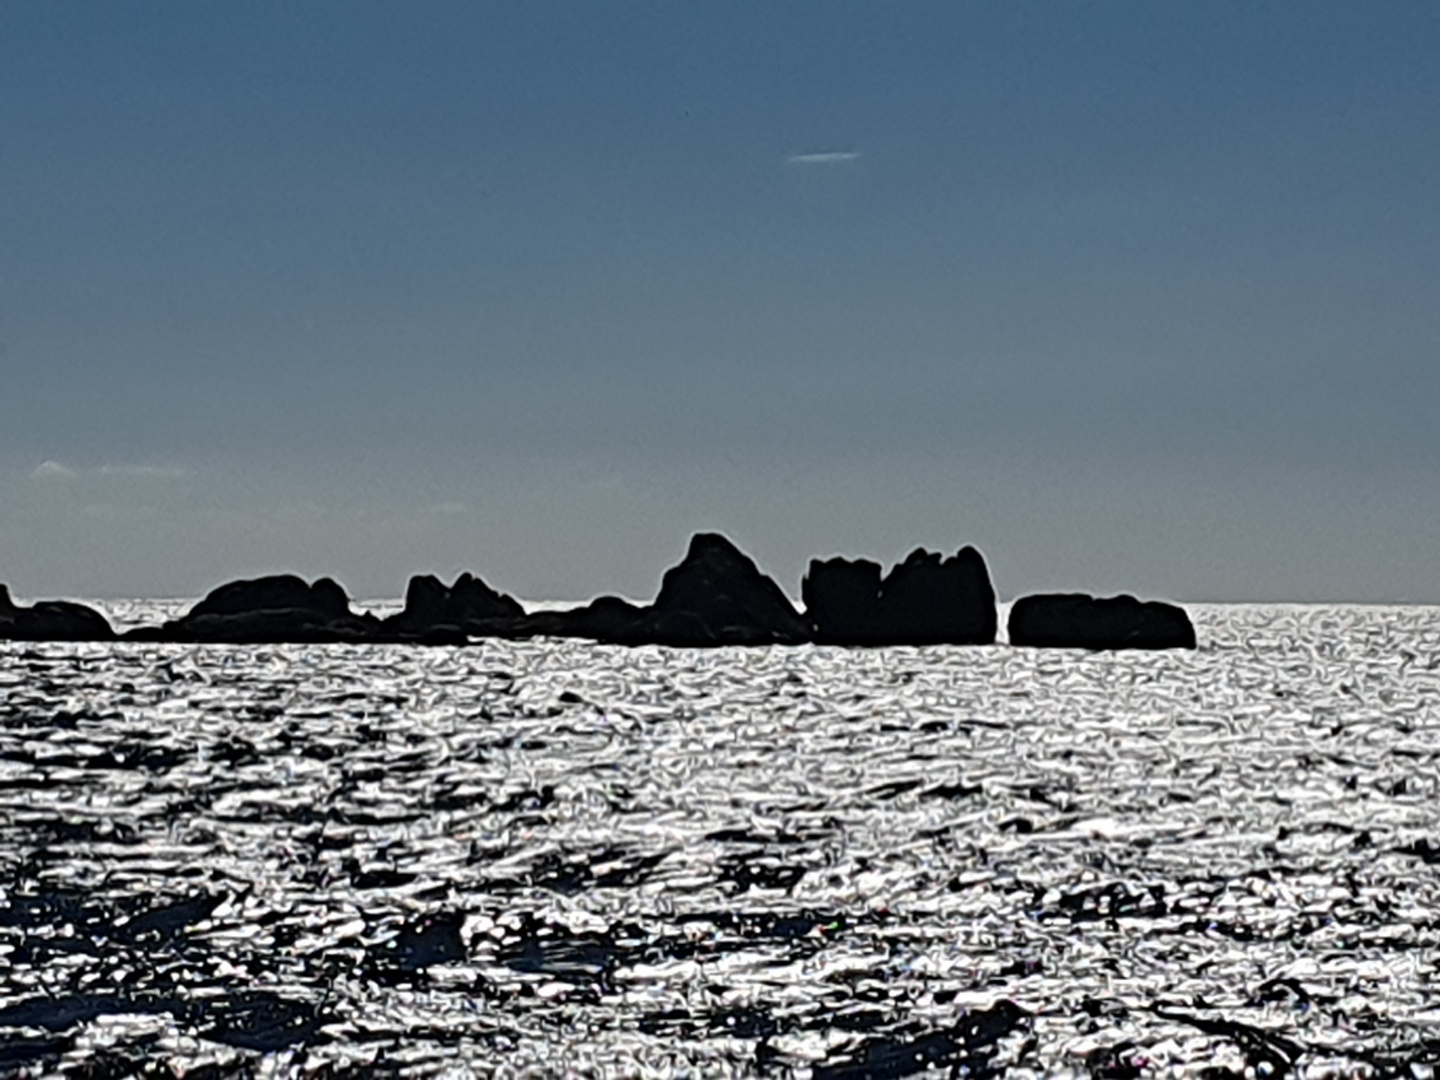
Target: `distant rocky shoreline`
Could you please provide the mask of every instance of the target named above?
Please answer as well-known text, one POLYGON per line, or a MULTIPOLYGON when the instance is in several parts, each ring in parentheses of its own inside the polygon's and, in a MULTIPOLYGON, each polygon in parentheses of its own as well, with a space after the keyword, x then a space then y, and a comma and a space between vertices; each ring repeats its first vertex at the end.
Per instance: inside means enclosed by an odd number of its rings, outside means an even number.
MULTIPOLYGON (((694 647, 821 644, 855 646, 995 644, 998 628, 996 597, 983 556, 970 546, 947 558, 919 548, 887 573, 869 559, 812 560, 802 585, 803 612, 797 610, 782 589, 724 535, 696 533, 683 560, 665 573, 657 599, 645 606, 607 595, 572 610, 526 612, 520 603, 466 572, 449 587, 430 574, 410 579, 403 610, 386 618, 354 611, 345 590, 329 577, 310 583, 290 574, 222 584, 178 619, 117 634, 102 614, 77 602, 49 601, 18 607, 0 584, 0 640, 266 644, 289 643, 387 643, 460 646, 475 639, 553 637, 586 639, 605 644, 694 647)), ((1020 598, 1012 607, 1008 624, 1010 645, 1098 650, 1195 648, 1196 634, 1187 613, 1177 605, 1122 596, 1101 599, 1086 594, 1042 594, 1020 598)))

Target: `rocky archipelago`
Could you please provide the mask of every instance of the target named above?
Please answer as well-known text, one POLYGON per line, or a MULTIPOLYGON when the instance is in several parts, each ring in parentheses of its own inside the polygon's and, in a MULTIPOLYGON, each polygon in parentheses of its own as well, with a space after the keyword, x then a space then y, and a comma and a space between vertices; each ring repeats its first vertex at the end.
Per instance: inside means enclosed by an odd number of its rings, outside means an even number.
MULTIPOLYGON (((822 644, 869 647, 903 645, 987 645, 996 643, 998 628, 996 595, 982 554, 969 546, 948 557, 919 548, 885 574, 873 560, 837 558, 812 560, 802 583, 803 611, 729 539, 717 533, 696 533, 683 560, 664 574, 658 595, 648 606, 605 595, 574 609, 527 612, 520 603, 467 572, 448 586, 430 574, 410 580, 403 610, 386 618, 354 610, 344 588, 328 577, 310 583, 288 574, 231 582, 216 588, 178 619, 117 635, 102 614, 81 604, 57 601, 18 607, 0 584, 0 640, 269 644, 288 643, 400 643, 459 646, 473 639, 551 637, 587 639, 606 644, 694 647, 822 644)), ((1085 594, 1045 594, 1022 597, 1012 605, 1008 623, 1010 645, 1098 650, 1195 648, 1197 636, 1187 613, 1177 605, 1122 596, 1101 599, 1085 594)))

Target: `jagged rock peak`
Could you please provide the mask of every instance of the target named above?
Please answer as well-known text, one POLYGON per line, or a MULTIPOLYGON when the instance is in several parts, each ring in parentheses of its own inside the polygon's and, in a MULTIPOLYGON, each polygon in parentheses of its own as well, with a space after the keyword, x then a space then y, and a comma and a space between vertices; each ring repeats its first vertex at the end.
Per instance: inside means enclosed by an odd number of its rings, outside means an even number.
POLYGON ((442 632, 485 631, 502 622, 512 622, 525 616, 523 608, 515 599, 492 588, 482 580, 467 572, 461 574, 452 586, 445 586, 435 575, 416 575, 408 583, 404 610, 384 622, 386 629, 405 634, 433 635, 442 632))

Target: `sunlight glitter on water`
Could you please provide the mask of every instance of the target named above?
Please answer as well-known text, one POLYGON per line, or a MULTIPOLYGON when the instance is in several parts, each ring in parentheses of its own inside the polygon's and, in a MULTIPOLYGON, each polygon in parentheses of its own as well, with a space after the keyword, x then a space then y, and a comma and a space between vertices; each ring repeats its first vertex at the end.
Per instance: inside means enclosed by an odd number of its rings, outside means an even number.
POLYGON ((0 1042, 19 1048, 5 1066, 40 1073, 157 1058, 183 1066, 261 1059, 280 1072, 320 1068, 436 1073, 463 1057, 477 1069, 719 1075, 901 1076, 929 1067, 978 1075, 1191 1075, 1225 1060, 1261 1075, 1374 1075, 1438 1057, 1433 986, 1440 922, 1440 824, 1435 813, 1440 609, 1344 607, 1192 608, 1202 644, 1196 652, 1099 654, 987 648, 629 650, 570 641, 487 642, 464 648, 0 644, 0 951, 0 1042))

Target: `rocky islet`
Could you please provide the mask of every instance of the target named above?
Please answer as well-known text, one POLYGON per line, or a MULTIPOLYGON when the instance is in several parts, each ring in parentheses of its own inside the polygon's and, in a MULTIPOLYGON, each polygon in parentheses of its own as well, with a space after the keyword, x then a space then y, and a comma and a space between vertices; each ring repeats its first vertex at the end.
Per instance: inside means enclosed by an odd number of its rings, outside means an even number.
POLYGON ((6 585, 0 583, 0 639, 35 641, 98 641, 111 640, 116 636, 109 623, 102 614, 84 605, 63 601, 42 601, 28 607, 15 605, 6 585))
MULTIPOLYGON (((812 560, 802 583, 803 612, 796 609, 779 585, 722 534, 697 533, 682 561, 666 571, 654 602, 643 605, 606 595, 574 609, 533 612, 468 572, 448 586, 431 574, 410 579, 403 610, 386 618, 354 610, 344 588, 328 577, 309 583, 291 573, 231 582, 216 588, 178 619, 126 632, 121 639, 157 642, 253 644, 370 642, 456 645, 478 638, 563 637, 620 645, 660 645, 684 648, 813 644, 873 647, 995 644, 998 627, 996 596, 983 555, 969 545, 948 557, 919 548, 885 574, 878 562, 840 557, 812 560)), ((1195 648, 1195 631, 1187 613, 1177 605, 1128 597, 1097 598, 1086 594, 1041 594, 1016 600, 1008 624, 1011 645, 1099 650, 1195 648)), ((0 585, 0 640, 106 641, 118 638, 102 614, 84 605, 54 600, 19 608, 0 585)))

